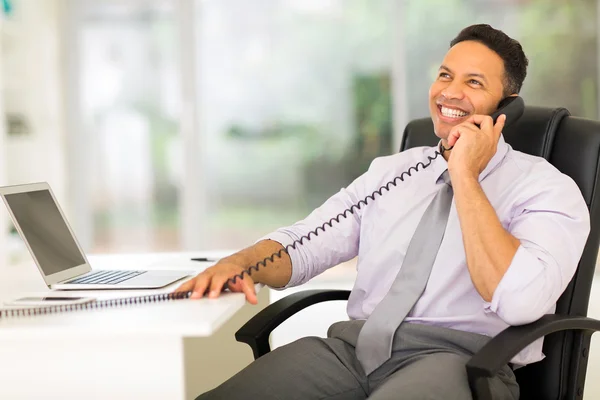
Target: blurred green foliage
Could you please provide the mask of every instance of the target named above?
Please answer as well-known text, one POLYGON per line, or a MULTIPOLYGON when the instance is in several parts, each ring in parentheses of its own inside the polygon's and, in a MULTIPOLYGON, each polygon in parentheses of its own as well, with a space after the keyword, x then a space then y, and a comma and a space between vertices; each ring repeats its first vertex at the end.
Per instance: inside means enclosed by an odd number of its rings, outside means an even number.
POLYGON ((566 107, 574 115, 595 119, 598 118, 598 23, 597 2, 590 0, 534 0, 523 3, 519 10, 517 35, 530 61, 530 65, 524 87, 523 95, 528 104, 556 107, 566 107))

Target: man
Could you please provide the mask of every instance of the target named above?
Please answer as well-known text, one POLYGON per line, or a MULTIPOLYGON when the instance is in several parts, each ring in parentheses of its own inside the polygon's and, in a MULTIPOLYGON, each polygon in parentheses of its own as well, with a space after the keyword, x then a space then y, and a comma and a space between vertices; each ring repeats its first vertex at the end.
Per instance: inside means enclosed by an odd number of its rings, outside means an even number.
MULTIPOLYGON (((588 209, 576 184, 543 159, 514 151, 502 138, 505 116, 499 117, 495 125, 490 116, 502 99, 519 93, 526 74, 527 59, 519 43, 487 25, 476 25, 465 28, 452 42, 429 92, 430 113, 444 154, 361 208, 293 250, 233 284, 231 278, 305 235, 369 195, 409 168, 434 156, 439 147, 422 147, 374 160, 368 171, 319 207, 304 220, 277 231, 248 248, 226 258, 180 287, 181 291, 194 290, 193 297, 217 297, 226 283, 232 291, 243 291, 250 303, 257 303, 253 282, 259 282, 279 289, 301 284, 328 268, 358 256, 358 276, 348 302, 349 321, 338 322, 329 329, 328 338, 304 338, 270 352, 200 399, 471 399, 464 363, 491 338, 509 326, 529 323, 555 310, 555 304, 574 274, 590 229, 588 209)), ((517 355, 491 382, 495 399, 517 399, 520 393, 512 369, 543 359, 541 339, 517 355)))

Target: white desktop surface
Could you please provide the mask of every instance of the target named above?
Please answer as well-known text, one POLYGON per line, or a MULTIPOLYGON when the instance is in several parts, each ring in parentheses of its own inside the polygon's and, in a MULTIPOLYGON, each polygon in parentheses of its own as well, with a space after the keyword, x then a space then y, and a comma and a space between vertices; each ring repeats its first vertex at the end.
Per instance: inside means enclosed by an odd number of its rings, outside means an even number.
MULTIPOLYGON (((245 304, 244 294, 227 292, 217 299, 185 299, 162 302, 77 311, 41 316, 0 318, 0 340, 26 336, 57 335, 63 338, 76 337, 82 335, 100 335, 112 333, 118 326, 119 333, 149 336, 156 335, 199 336, 210 336, 245 304)), ((184 282, 215 263, 191 261, 191 257, 198 257, 198 253, 156 253, 158 254, 90 256, 90 263, 94 269, 181 269, 190 272, 190 276, 163 288, 151 290, 125 290, 55 291, 44 288, 40 290, 21 290, 30 285, 39 286, 32 278, 22 285, 0 285, 0 308, 7 309, 14 308, 3 304, 5 301, 23 296, 38 295, 54 295, 80 297, 93 297, 100 300, 167 293, 171 292, 184 282)), ((39 274, 36 268, 34 273, 39 274)))
MULTIPOLYGON (((191 399, 237 372, 252 360, 250 348, 236 342, 233 333, 251 314, 240 317, 241 309, 247 304, 242 293, 227 293, 217 299, 181 300, 39 316, 12 317, 0 319, 0 398, 21 399, 45 398, 50 399, 121 399, 139 398, 150 399, 191 399)), ((4 301, 31 295, 91 296, 102 299, 172 292, 188 278, 181 280, 164 288, 153 290, 50 291, 46 286, 33 262, 0 268, 0 308, 6 308, 4 301)), ((216 259, 230 253, 171 253, 104 255, 91 256, 89 260, 93 269, 181 269, 190 271, 190 278, 215 263, 190 261, 191 257, 205 256, 216 259)), ((253 305, 250 312, 255 313, 261 309, 253 305)))

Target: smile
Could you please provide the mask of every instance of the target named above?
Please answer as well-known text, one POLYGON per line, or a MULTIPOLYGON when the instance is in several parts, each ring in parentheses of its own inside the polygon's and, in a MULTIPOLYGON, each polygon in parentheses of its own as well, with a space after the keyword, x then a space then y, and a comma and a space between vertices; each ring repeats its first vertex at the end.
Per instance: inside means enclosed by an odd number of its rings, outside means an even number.
POLYGON ((446 107, 447 106, 437 105, 438 109, 443 117, 450 119, 460 119, 468 115, 468 113, 462 110, 446 107))

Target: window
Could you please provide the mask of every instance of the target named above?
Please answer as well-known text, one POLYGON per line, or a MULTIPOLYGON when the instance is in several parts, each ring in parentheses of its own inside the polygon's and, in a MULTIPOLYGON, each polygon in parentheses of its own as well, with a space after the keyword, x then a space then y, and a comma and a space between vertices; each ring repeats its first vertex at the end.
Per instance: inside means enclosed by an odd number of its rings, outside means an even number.
POLYGON ((86 148, 93 150, 79 160, 89 165, 91 183, 79 180, 82 191, 90 194, 70 201, 88 204, 77 208, 81 216, 88 210, 95 216, 89 225, 93 235, 86 247, 97 252, 167 250, 240 249, 272 230, 300 219, 366 170, 374 157, 396 152, 403 127, 411 119, 428 116, 427 97, 429 86, 453 36, 471 23, 489 23, 521 41, 531 65, 521 94, 528 105, 565 106, 575 115, 598 118, 598 21, 596 1, 531 0, 517 1, 480 0, 414 1, 376 0, 205 0, 186 3, 152 0, 94 2, 87 0, 80 3, 76 16, 79 36, 77 85, 83 110, 80 119, 86 148), (192 110, 182 97, 187 85, 194 85, 192 110), (191 140, 183 132, 189 113, 194 116, 191 140), (194 10, 187 22, 179 18, 183 6, 194 10), (185 73, 185 66, 193 66, 193 80, 185 73), (199 238, 190 241, 190 228, 199 238))

